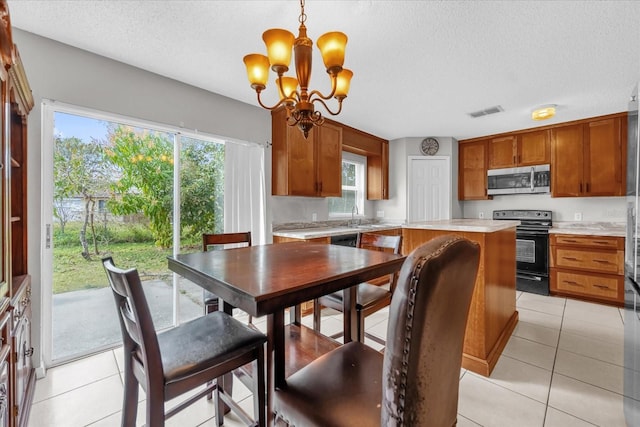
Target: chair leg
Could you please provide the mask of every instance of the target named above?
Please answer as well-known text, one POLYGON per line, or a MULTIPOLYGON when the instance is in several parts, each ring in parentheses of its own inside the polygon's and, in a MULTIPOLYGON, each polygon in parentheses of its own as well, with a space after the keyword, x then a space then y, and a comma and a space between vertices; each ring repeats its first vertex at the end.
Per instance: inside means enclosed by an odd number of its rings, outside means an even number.
POLYGON ((218 378, 216 387, 213 391, 213 397, 216 414, 217 425, 221 427, 224 423, 224 415, 223 404, 219 394, 222 380, 222 378, 218 378))
POLYGON ((321 306, 318 299, 314 299, 313 306, 313 330, 319 333, 320 332, 321 312, 321 306))
POLYGON ((265 350, 264 346, 257 350, 257 359, 253 363, 253 371, 257 373, 254 377, 254 388, 253 392, 254 396, 254 419, 258 421, 258 426, 266 426, 266 419, 272 415, 270 414, 266 414, 266 396, 267 394, 265 382, 265 350))
POLYGON ((365 317, 361 310, 357 310, 357 329, 358 327, 357 334, 357 340, 360 342, 364 343, 365 339, 365 328, 364 321, 365 317))
POLYGON ((123 398, 122 423, 123 426, 132 426, 136 425, 138 402, 138 395, 139 385, 132 372, 126 370, 124 381, 124 394, 123 398))

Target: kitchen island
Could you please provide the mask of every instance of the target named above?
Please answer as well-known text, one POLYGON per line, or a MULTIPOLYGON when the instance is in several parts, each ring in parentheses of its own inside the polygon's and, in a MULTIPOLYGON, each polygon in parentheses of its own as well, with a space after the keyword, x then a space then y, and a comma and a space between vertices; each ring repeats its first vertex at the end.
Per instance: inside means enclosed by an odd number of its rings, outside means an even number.
POLYGON ((481 247, 480 262, 465 335, 462 367, 485 376, 489 376, 496 364, 518 321, 515 284, 516 274, 516 227, 520 221, 505 221, 461 219, 410 223, 403 226, 403 254, 407 255, 418 246, 429 240, 444 234, 456 234, 479 243, 481 247))

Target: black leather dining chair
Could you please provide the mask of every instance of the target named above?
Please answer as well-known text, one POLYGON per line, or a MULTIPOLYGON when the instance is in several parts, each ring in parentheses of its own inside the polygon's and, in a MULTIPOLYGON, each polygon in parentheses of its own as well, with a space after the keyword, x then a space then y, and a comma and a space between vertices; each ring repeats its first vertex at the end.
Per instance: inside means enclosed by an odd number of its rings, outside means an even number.
MULTIPOLYGON (((396 285, 397 273, 392 273, 385 278, 388 289, 382 286, 386 283, 375 284, 367 283, 361 283, 357 285, 356 311, 357 315, 357 339, 363 343, 365 337, 385 346, 385 341, 374 335, 365 332, 365 318, 389 305, 396 285)), ((403 236, 394 236, 371 233, 359 233, 355 244, 359 248, 385 251, 399 255, 403 236)), ((343 299, 344 291, 337 291, 314 300, 313 327, 316 332, 320 332, 321 324, 321 307, 325 306, 343 312, 343 299)), ((342 332, 332 335, 333 339, 341 336, 342 332)))
POLYGON ((415 249, 404 262, 399 274, 398 283, 391 302, 386 347, 383 355, 358 341, 349 342, 320 357, 287 378, 285 385, 274 391, 274 410, 277 423, 293 426, 360 426, 412 426, 451 427, 456 425, 459 381, 465 330, 478 267, 480 248, 478 244, 458 236, 446 235, 434 239, 415 249))
POLYGON ((224 402, 248 425, 264 426, 266 422, 265 351, 266 336, 221 311, 217 311, 195 319, 163 332, 156 333, 137 269, 122 270, 115 266, 111 257, 102 260, 114 296, 124 344, 124 393, 122 415, 122 426, 135 426, 138 402, 138 384, 146 392, 146 425, 153 427, 163 426, 166 418, 172 416, 206 395, 213 392, 218 425, 224 425, 224 402), (221 385, 222 376, 248 363, 253 363, 253 376, 254 420, 226 393, 221 385), (199 387, 203 389, 166 412, 164 403, 199 387))

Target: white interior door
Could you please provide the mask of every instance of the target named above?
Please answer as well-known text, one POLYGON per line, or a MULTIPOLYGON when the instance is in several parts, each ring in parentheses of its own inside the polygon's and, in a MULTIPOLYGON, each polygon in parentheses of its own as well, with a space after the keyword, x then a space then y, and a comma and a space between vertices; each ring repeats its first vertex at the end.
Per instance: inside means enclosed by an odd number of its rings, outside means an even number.
POLYGON ((408 172, 408 222, 451 219, 451 177, 450 173, 451 167, 451 159, 446 156, 434 156, 426 157, 410 156, 408 172))

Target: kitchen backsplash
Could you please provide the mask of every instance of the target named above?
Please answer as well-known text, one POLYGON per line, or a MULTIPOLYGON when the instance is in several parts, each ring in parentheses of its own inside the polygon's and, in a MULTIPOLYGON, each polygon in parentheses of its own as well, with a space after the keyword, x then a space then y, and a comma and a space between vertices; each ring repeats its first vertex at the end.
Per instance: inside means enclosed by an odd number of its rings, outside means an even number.
POLYGON ((553 198, 547 194, 536 195, 531 193, 528 195, 514 195, 494 196, 494 200, 478 201, 464 201, 463 206, 463 212, 464 218, 480 218, 481 212, 485 219, 490 219, 494 210, 511 209, 528 209, 549 210, 553 212, 553 221, 620 222, 626 222, 626 204, 625 197, 579 197, 553 198))

